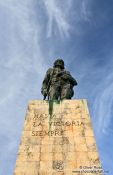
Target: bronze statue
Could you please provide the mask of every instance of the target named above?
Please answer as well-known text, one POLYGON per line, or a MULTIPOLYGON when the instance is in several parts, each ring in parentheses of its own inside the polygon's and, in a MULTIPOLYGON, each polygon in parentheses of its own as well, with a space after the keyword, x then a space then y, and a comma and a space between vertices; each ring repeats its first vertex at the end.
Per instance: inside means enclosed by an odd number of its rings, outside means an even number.
POLYGON ((48 69, 45 76, 44 80, 43 80, 41 92, 44 97, 44 101, 48 95, 48 100, 56 100, 71 99, 74 94, 73 88, 76 84, 77 86, 77 81, 72 77, 69 71, 65 70, 64 63, 65 62, 61 59, 57 59, 54 63, 54 64, 53 68, 48 69))

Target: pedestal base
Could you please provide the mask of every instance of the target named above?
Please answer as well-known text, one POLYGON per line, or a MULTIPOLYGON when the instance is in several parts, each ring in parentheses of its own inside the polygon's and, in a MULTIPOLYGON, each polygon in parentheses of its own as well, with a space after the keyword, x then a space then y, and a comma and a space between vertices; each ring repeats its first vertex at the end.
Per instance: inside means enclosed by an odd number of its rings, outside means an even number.
POLYGON ((23 131, 15 168, 14 175, 80 175, 81 172, 84 175, 102 175, 101 171, 102 171, 96 146, 90 119, 88 110, 86 100, 65 100, 61 102, 44 101, 38 100, 34 100, 29 103, 26 116, 25 123, 23 131))

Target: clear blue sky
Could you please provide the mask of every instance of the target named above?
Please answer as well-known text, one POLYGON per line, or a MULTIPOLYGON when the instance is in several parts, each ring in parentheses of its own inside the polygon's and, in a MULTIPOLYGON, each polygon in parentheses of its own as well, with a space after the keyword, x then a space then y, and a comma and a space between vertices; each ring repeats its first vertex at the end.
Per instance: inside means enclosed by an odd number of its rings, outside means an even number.
POLYGON ((99 151, 101 160, 104 170, 109 170, 109 175, 113 175, 113 0, 35 0, 0 0, 0 78, 1 82, 0 89, 0 167, 0 175, 12 175, 14 167, 24 121, 27 104, 30 99, 42 99, 40 92, 41 84, 46 70, 53 65, 54 60, 59 57, 64 59, 66 67, 78 81, 78 85, 75 90, 75 94, 74 98, 85 98, 88 100, 89 108, 94 130, 98 149, 99 151))

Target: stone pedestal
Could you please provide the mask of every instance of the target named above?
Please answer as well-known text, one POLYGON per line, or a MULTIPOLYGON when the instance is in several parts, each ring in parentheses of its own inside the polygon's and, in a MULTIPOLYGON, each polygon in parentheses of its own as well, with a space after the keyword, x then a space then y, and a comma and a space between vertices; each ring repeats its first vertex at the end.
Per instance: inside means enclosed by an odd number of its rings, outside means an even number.
POLYGON ((21 142, 19 148, 16 164, 14 172, 14 175, 80 175, 80 171, 84 175, 102 175, 101 171, 102 171, 96 146, 95 141, 88 110, 86 100, 65 100, 61 102, 44 101, 40 100, 34 100, 29 103, 28 107, 24 126, 22 134, 21 142))

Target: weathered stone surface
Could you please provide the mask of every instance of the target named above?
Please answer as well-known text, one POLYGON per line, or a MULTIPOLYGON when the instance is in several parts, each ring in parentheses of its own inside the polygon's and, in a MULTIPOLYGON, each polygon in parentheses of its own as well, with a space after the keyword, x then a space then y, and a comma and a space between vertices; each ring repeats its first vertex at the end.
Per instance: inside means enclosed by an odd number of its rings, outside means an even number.
POLYGON ((14 175, 75 175, 80 175, 79 171, 84 175, 102 175, 102 171, 97 150, 90 118, 87 106, 86 100, 65 100, 61 102, 51 102, 38 100, 34 100, 29 103, 28 107, 20 145, 17 157, 16 166, 15 165, 14 175), (98 174, 90 171, 99 171, 98 174))

